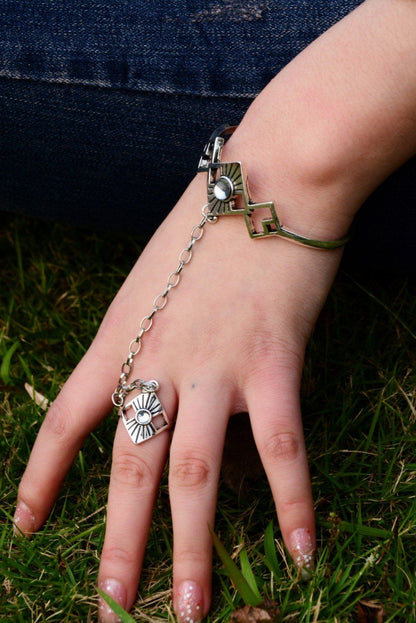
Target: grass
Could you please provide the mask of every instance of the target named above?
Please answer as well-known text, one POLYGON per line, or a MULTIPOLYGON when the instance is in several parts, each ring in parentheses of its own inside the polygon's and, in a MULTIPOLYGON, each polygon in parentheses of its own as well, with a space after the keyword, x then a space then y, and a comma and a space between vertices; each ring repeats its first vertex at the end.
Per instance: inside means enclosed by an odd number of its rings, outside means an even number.
MULTIPOLYGON (((308 349, 302 388, 304 420, 312 475, 318 530, 318 556, 316 573, 310 583, 301 583, 284 548, 276 522, 267 482, 260 476, 249 501, 237 498, 224 484, 220 487, 215 530, 228 552, 260 595, 276 600, 281 610, 281 621, 309 623, 359 621, 359 601, 382 605, 386 621, 416 621, 416 459, 414 450, 416 438, 416 282, 408 278, 378 279, 342 273, 336 282, 308 349)), ((96 621, 96 579, 105 526, 105 510, 115 418, 107 418, 84 444, 45 527, 30 540, 13 540, 11 523, 18 485, 44 413, 23 389, 26 382, 51 399, 86 350, 109 303, 137 256, 137 241, 133 238, 91 233, 2 214, 0 240, 0 424, 1 464, 0 545, 0 620, 27 623, 31 621, 96 621)), ((160 491, 146 557, 145 569, 132 615, 136 621, 174 621, 170 598, 172 534, 166 474, 160 491)), ((227 622, 233 609, 243 604, 219 558, 215 556, 213 605, 208 622, 227 622)))

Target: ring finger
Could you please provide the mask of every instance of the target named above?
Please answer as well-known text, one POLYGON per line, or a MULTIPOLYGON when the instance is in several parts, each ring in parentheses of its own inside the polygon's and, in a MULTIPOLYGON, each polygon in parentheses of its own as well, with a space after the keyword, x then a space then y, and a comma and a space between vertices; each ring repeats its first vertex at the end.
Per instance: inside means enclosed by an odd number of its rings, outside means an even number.
MULTIPOLYGON (((166 430, 146 442, 135 445, 120 418, 114 442, 113 455, 107 511, 107 520, 104 544, 101 559, 98 584, 101 589, 108 594, 124 608, 129 610, 134 602, 138 585, 155 502, 169 447, 171 435, 166 430)), ((176 397, 173 389, 166 380, 162 385, 158 396, 170 420, 176 408, 176 397)), ((101 600, 100 605, 100 621, 105 623, 118 620, 112 611, 101 600)))

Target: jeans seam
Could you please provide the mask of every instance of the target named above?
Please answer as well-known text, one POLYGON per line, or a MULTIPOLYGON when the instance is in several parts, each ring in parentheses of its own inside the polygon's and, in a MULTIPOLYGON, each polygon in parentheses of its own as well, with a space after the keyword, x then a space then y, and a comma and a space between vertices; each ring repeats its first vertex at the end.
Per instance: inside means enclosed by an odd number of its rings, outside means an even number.
POLYGON ((11 75, 6 75, 0 72, 0 79, 14 81, 26 81, 36 83, 43 83, 52 85, 73 86, 77 86, 85 88, 109 90, 119 92, 145 93, 168 96, 179 96, 177 95, 207 98, 248 99, 255 99, 259 93, 254 91, 238 93, 219 93, 200 91, 172 89, 168 90, 153 88, 143 88, 128 86, 117 86, 109 84, 95 84, 91 82, 73 79, 55 79, 40 77, 35 77, 11 75))

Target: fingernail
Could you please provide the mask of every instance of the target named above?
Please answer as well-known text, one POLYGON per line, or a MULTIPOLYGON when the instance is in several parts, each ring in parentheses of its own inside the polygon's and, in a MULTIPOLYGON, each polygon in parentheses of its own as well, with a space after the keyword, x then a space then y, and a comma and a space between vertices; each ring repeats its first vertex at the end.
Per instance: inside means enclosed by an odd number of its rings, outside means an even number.
POLYGON ((293 531, 290 538, 290 543, 295 564, 300 568, 300 577, 304 580, 309 580, 312 576, 312 572, 314 568, 314 550, 315 550, 310 530, 304 529, 298 529, 293 531))
POLYGON ((188 580, 182 582, 179 586, 176 597, 176 614, 179 623, 199 623, 202 619, 202 610, 203 596, 201 587, 195 582, 188 580))
POLYGON ((35 517, 30 509, 23 501, 19 501, 17 504, 13 519, 14 524, 13 527, 13 532, 15 536, 27 536, 31 535, 34 531, 35 523, 35 517))
MULTIPOLYGON (((127 592, 125 587, 117 579, 109 578, 99 583, 99 588, 115 600, 120 605, 125 609, 127 598, 127 592)), ((100 623, 117 623, 121 621, 119 617, 114 612, 112 608, 100 597, 99 600, 99 619, 100 623)))

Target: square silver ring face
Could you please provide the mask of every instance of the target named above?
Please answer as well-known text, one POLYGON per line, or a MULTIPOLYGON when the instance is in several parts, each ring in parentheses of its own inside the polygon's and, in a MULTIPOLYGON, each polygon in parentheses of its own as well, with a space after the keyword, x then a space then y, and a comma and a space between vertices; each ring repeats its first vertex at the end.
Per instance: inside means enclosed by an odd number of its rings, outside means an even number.
POLYGON ((121 417, 128 433, 134 444, 138 444, 150 439, 170 426, 162 406, 155 392, 142 392, 121 409, 121 417), (126 417, 126 412, 131 409, 135 414, 129 418, 126 417))

